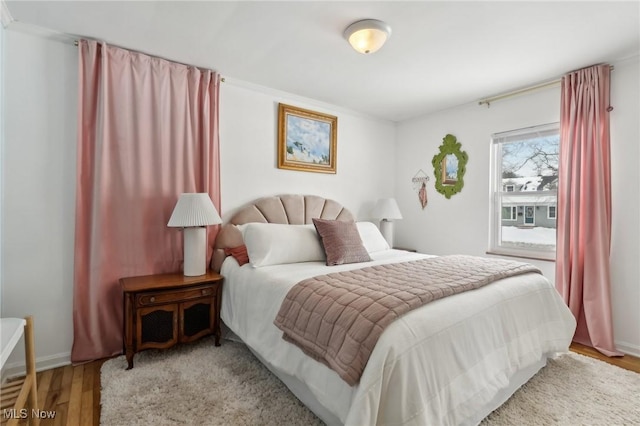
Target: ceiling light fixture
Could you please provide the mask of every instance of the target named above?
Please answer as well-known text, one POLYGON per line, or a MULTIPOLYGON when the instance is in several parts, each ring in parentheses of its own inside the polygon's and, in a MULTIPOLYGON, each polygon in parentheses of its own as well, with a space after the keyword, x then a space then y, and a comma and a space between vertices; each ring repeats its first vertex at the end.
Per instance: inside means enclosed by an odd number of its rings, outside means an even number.
POLYGON ((353 23, 346 28, 344 32, 344 36, 355 50, 363 54, 367 54, 374 53, 382 47, 391 34, 391 27, 383 21, 372 19, 365 19, 353 23))

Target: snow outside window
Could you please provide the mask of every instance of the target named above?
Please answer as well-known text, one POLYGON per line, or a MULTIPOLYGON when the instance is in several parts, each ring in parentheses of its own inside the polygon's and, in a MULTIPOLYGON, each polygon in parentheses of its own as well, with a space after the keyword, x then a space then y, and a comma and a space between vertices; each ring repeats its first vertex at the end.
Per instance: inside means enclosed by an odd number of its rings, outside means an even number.
POLYGON ((492 198, 490 207, 491 227, 489 242, 489 252, 524 257, 548 259, 555 259, 557 190, 558 176, 559 132, 558 123, 554 123, 500 133, 492 135, 491 173, 491 192, 492 198))

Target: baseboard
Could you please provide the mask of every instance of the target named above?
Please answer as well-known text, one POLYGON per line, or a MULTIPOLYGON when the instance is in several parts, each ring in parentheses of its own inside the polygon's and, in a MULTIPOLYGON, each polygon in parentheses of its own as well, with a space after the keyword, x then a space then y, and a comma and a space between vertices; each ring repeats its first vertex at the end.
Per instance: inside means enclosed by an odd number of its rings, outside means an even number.
MULTIPOLYGON (((71 364, 70 357, 70 352, 66 353, 63 353, 42 357, 36 359, 36 370, 38 372, 71 364)), ((6 379, 23 376, 26 374, 26 367, 24 361, 18 361, 10 364, 6 364, 2 370, 2 376, 1 380, 3 383, 6 379)))
POLYGON ((616 349, 626 354, 632 355, 640 358, 640 346, 634 345, 630 343, 621 341, 615 341, 614 344, 615 342, 616 349))

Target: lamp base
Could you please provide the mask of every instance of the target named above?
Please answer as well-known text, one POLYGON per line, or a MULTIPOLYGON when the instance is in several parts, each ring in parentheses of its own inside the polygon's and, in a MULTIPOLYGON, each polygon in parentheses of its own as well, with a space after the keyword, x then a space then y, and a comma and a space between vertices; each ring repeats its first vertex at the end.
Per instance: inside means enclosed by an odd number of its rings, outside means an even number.
POLYGON ((385 219, 383 219, 380 223, 380 231, 383 236, 388 243, 391 248, 393 248, 393 222, 385 219))
POLYGON ((183 229, 184 235, 184 276, 197 276, 204 275, 206 271, 206 227, 189 227, 183 229))

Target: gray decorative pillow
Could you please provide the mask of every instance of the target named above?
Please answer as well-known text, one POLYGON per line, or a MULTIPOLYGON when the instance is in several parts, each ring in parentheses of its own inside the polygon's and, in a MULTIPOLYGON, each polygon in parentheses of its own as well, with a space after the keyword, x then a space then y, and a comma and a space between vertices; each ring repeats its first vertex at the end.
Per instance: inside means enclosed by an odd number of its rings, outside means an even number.
POLYGON ((368 253, 364 246, 355 222, 347 222, 335 220, 313 219, 313 222, 317 231, 320 236, 326 256, 326 263, 328 266, 371 261, 368 253))

